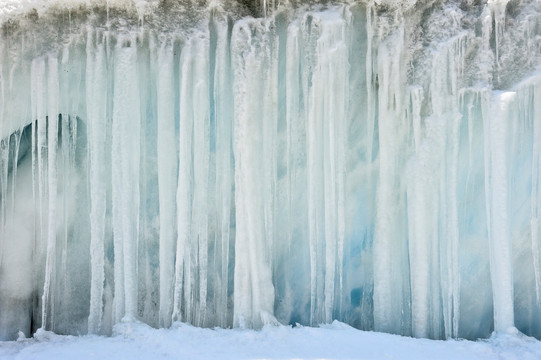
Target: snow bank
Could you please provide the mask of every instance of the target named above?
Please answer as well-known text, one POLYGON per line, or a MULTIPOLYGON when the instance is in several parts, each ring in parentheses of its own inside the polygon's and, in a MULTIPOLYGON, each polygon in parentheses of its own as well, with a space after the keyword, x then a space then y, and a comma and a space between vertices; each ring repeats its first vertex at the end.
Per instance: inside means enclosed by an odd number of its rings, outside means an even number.
POLYGON ((8 342, 0 342, 0 359, 192 359, 374 359, 516 359, 539 359, 541 355, 541 342, 525 336, 509 335, 494 337, 489 340, 476 342, 461 340, 439 341, 411 338, 372 332, 359 331, 343 323, 336 322, 316 328, 304 327, 267 326, 260 331, 234 329, 206 329, 198 328, 182 323, 175 323, 171 329, 153 329, 144 324, 120 323, 115 328, 114 337, 86 336, 61 336, 45 331, 39 331, 34 338, 8 342))

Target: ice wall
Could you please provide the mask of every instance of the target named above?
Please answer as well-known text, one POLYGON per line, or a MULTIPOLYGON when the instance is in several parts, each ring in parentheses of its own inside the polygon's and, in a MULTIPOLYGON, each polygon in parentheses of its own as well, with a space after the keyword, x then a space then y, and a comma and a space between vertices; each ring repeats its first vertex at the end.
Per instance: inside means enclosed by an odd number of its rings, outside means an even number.
POLYGON ((110 333, 118 321, 142 321, 160 328, 181 320, 198 326, 255 327, 278 323, 316 325, 338 319, 363 329, 430 338, 489 337, 492 331, 515 332, 541 337, 540 186, 541 166, 541 5, 538 1, 439 2, 351 2, 327 4, 216 1, 203 4, 195 2, 78 2, 68 6, 58 1, 48 7, 17 8, 2 14, 0 49, 0 339, 12 339, 20 330, 29 335, 41 327, 61 333, 110 333))

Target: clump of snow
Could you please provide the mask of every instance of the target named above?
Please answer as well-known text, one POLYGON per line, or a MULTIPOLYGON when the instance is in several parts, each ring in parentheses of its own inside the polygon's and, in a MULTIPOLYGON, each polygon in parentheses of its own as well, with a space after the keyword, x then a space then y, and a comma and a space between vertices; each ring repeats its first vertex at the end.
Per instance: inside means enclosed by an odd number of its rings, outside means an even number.
POLYGON ((4 21, 7 18, 27 13, 35 9, 40 15, 51 7, 61 5, 74 7, 75 6, 90 3, 90 0, 71 0, 67 5, 65 1, 57 0, 0 0, 0 23, 4 21))
POLYGON ((78 337, 57 335, 51 332, 39 330, 32 339, 8 342, 0 342, 0 359, 146 359, 262 359, 456 359, 541 359, 541 342, 523 335, 508 333, 494 335, 491 339, 476 342, 461 340, 438 341, 405 337, 380 333, 361 331, 336 321, 331 324, 314 328, 310 327, 266 326, 260 331, 241 329, 212 329, 198 328, 182 323, 175 323, 171 329, 154 329, 142 323, 132 323, 122 322, 115 327, 115 334, 112 338, 92 335, 78 337))
POLYGON ((51 9, 55 8, 70 9, 75 9, 81 6, 103 6, 123 8, 135 7, 139 16, 141 17, 149 13, 158 0, 67 0, 0 0, 0 24, 7 19, 26 14, 35 10, 41 16, 51 9))
POLYGON ((393 1, 395 0, 375 0, 375 4, 393 9, 394 8, 408 9, 413 7, 417 2, 417 0, 393 1))

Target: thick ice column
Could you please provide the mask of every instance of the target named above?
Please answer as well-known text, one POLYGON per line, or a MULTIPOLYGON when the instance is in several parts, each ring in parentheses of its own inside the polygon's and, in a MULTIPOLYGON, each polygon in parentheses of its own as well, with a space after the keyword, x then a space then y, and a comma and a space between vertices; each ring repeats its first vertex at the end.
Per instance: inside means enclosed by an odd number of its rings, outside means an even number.
POLYGON ((192 79, 191 69, 192 65, 192 43, 188 41, 182 50, 180 65, 180 112, 179 135, 179 159, 177 193, 177 236, 175 270, 173 321, 190 321, 192 309, 192 288, 193 276, 191 270, 191 259, 190 255, 192 227, 192 184, 193 180, 192 153, 193 116, 192 93, 190 86, 192 79))
POLYGON ((419 115, 414 108, 419 108, 423 96, 418 89, 413 89, 411 93, 412 115, 415 143, 415 153, 408 162, 407 180, 407 197, 408 241, 412 318, 412 334, 417 337, 428 337, 435 326, 431 320, 440 318, 433 315, 441 309, 433 305, 435 297, 439 302, 439 297, 432 295, 434 284, 438 284, 439 257, 438 236, 439 223, 445 212, 440 193, 441 183, 445 175, 442 169, 445 163, 444 158, 445 132, 446 118, 436 115, 425 119, 422 129, 415 126, 419 115))
POLYGON ((219 229, 217 240, 220 244, 221 252, 221 286, 218 293, 217 311, 220 315, 220 325, 225 328, 228 318, 228 295, 229 273, 229 251, 231 236, 230 230, 231 224, 232 186, 233 181, 232 162, 232 137, 233 101, 231 83, 229 41, 227 19, 216 14, 213 18, 217 38, 216 45, 213 95, 214 99, 216 130, 216 195, 217 217, 217 229, 219 229))
POLYGON ((436 210, 437 208, 434 203, 434 191, 434 186, 429 179, 438 172, 434 167, 434 163, 431 158, 431 154, 434 150, 428 139, 418 147, 414 160, 410 160, 407 192, 408 200, 408 223, 409 245, 412 313, 412 327, 413 335, 417 337, 427 337, 429 332, 429 304, 431 265, 432 260, 430 256, 433 245, 432 240, 435 236, 434 230, 436 210))
MULTIPOLYGON (((45 218, 45 209, 47 201, 46 172, 46 154, 44 154, 46 147, 47 130, 46 121, 46 103, 47 99, 46 90, 46 63, 44 58, 40 57, 32 61, 31 68, 31 84, 32 88, 31 93, 32 117, 32 176, 34 207, 37 211, 36 219, 34 249, 36 265, 36 280, 39 284, 42 280, 41 266, 44 266, 44 257, 46 253, 47 235, 47 221, 45 218)), ((43 305, 43 297, 42 302, 38 305, 38 309, 42 311, 41 326, 45 328, 46 324, 42 322, 47 318, 46 309, 43 305)))
POLYGON ((532 255, 534 271, 536 291, 536 299, 538 304, 541 304, 541 265, 540 261, 541 241, 540 234, 541 218, 541 191, 540 187, 541 175, 541 80, 532 86, 534 110, 532 113, 533 131, 532 178, 531 207, 531 218, 530 222, 532 255))
MULTIPOLYGON (((289 139, 302 133, 306 126, 306 146, 307 166, 306 172, 308 208, 308 232, 310 263, 310 324, 332 321, 334 311, 337 310, 335 298, 337 293, 341 297, 343 257, 342 259, 345 224, 344 214, 345 156, 345 145, 347 141, 345 134, 348 92, 348 51, 346 43, 346 21, 343 16, 344 7, 322 15, 309 13, 302 20, 301 25, 304 47, 299 55, 304 57, 300 62, 303 66, 302 73, 303 85, 302 90, 294 83, 296 79, 292 77, 292 87, 288 89, 288 113, 289 131, 296 131, 288 136, 288 146, 296 147, 289 139), (298 119, 296 97, 295 89, 303 96, 304 118, 298 119), (302 124, 301 129, 296 123, 302 124), (299 122, 305 120, 304 124, 299 122)), ((289 34, 294 40, 299 31, 297 24, 291 24, 289 34)), ((291 64, 299 67, 299 62, 291 64)), ((288 71, 295 70, 289 67, 288 71)))
POLYGON ((514 302, 513 279, 512 245, 509 227, 508 202, 508 183, 507 160, 508 146, 507 138, 508 134, 507 125, 510 113, 510 109, 516 94, 512 92, 503 92, 495 95, 488 114, 484 114, 485 150, 485 184, 488 233, 489 237, 490 267, 494 305, 494 331, 499 332, 508 331, 514 327, 514 302))
MULTIPOLYGON (((5 119, 5 112, 6 114, 5 106, 6 106, 5 102, 6 96, 6 86, 7 80, 4 74, 4 63, 5 61, 3 56, 0 56, 0 115, 0 137, 4 138, 4 133, 8 133, 5 129, 7 126, 5 119)), ((5 45, 3 41, 0 41, 0 53, 4 54, 5 50, 5 45)))
MULTIPOLYGON (((44 58, 38 58, 32 61, 31 71, 32 83, 32 104, 33 112, 32 116, 34 129, 34 140, 33 151, 35 147, 36 156, 32 158, 37 172, 35 175, 36 181, 38 209, 41 210, 45 201, 45 188, 43 184, 45 176, 43 148, 45 148, 46 138, 46 87, 45 82, 46 72, 45 67, 46 67, 44 58)), ((40 237, 46 227, 42 212, 39 210, 39 221, 40 237)), ((38 241, 38 247, 42 245, 42 241, 38 241)))
POLYGON ((209 39, 207 33, 196 33, 187 42, 182 51, 180 67, 180 140, 177 197, 177 224, 178 228, 175 278, 173 320, 183 320, 202 326, 205 320, 207 293, 207 275, 209 230, 208 207, 210 140, 209 79, 209 39))
MULTIPOLYGON (((90 31, 87 40, 86 84, 87 88, 87 119, 89 155, 90 223, 91 241, 90 245, 90 262, 91 266, 90 303, 88 326, 89 333, 98 333, 101 328, 103 309, 103 297, 105 273, 104 269, 105 231, 106 197, 107 185, 105 181, 107 172, 106 153, 107 97, 108 93, 106 56, 104 35, 99 32, 90 31)), ((67 124, 63 129, 68 130, 67 119, 62 120, 67 124)), ((63 143, 69 145, 68 140, 63 143)))
MULTIPOLYGON (((7 143, 4 141, 0 140, 0 194, 7 194, 9 154, 8 148, 9 142, 7 143)), ((7 133, 7 131, 3 129, 7 128, 7 124, 5 120, 5 90, 4 90, 6 81, 4 79, 4 61, 0 55, 0 139, 4 137, 3 133, 7 133)), ((3 252, 6 236, 5 230, 6 220, 6 196, 4 195, 0 197, 0 267, 2 266, 4 251, 3 252)), ((0 41, 0 54, 4 54, 4 43, 0 41)), ((14 194, 14 188, 12 190, 14 194)))
MULTIPOLYGON (((59 146, 62 149, 58 159, 59 173, 59 207, 57 233, 57 247, 58 265, 56 270, 58 274, 67 274, 70 267, 81 266, 85 269, 76 273, 81 276, 88 273, 89 281, 92 276, 91 243, 92 233, 90 215, 91 211, 90 168, 90 144, 87 142, 90 136, 90 124, 88 120, 87 87, 86 75, 87 71, 86 62, 88 55, 87 49, 83 47, 81 43, 65 43, 59 55, 60 114, 61 113, 59 146), (79 180, 84 171, 85 176, 84 187, 79 180), (78 229, 77 236, 71 231, 74 227, 78 229), (78 144, 78 135, 80 140, 85 139, 78 144), (72 257, 72 252, 79 256, 72 257)), ((85 289, 90 290, 88 294, 70 290, 82 285, 77 276, 68 276, 58 275, 56 288, 57 296, 58 331, 64 331, 67 315, 74 310, 82 296, 86 300, 91 297, 91 281, 84 284, 85 289)), ((106 168, 106 164, 102 162, 101 167, 106 168)), ((80 329, 81 333, 88 329, 80 329)), ((99 259, 95 265, 99 266, 99 259)), ((102 176, 101 181, 106 181, 102 176)), ((101 151, 107 151, 103 147, 101 151)))
MULTIPOLYGON (((333 104, 328 116, 336 118, 335 125, 335 139, 334 143, 336 164, 334 170, 336 174, 336 178, 333 184, 336 195, 336 231, 337 245, 336 249, 338 280, 338 285, 336 288, 338 292, 338 317, 342 316, 342 308, 344 288, 344 251, 346 224, 346 207, 345 203, 346 191, 346 158, 347 130, 348 126, 346 113, 347 114, 349 94, 348 89, 349 85, 348 81, 350 76, 348 58, 348 50, 346 44, 347 37, 346 32, 348 23, 341 21, 333 32, 337 33, 340 40, 336 47, 337 54, 333 65, 334 69, 333 74, 336 79, 334 83, 334 90, 332 99, 333 104)), ((333 314, 328 312, 327 317, 328 322, 333 321, 333 314)))
POLYGON ((344 51, 340 31, 341 20, 338 13, 329 14, 329 19, 323 19, 315 14, 309 13, 303 18, 302 25, 305 59, 303 66, 303 88, 306 128, 307 184, 308 212, 308 232, 310 259, 311 296, 310 301, 310 323, 314 325, 331 320, 334 304, 334 290, 337 254, 337 194, 335 186, 337 182, 336 175, 336 125, 344 120, 343 105, 337 104, 332 91, 344 92, 340 85, 340 75, 337 79, 332 75, 336 74, 334 55, 337 55, 337 62, 344 61, 338 74, 347 69, 347 60, 340 57, 344 51), (336 105, 338 113, 342 112, 342 119, 330 113, 336 105))
POLYGON ((376 93, 377 91, 374 79, 375 73, 375 56, 373 46, 374 48, 373 42, 375 38, 376 26, 377 21, 374 19, 376 11, 373 4, 369 4, 366 9, 366 50, 365 61, 366 67, 365 71, 366 87, 366 122, 367 142, 366 147, 367 159, 371 162, 372 157, 375 127, 374 124, 376 121, 376 108, 377 104, 376 93))
POLYGON ((458 36, 438 47, 433 56, 429 91, 425 96, 421 87, 410 88, 410 109, 408 113, 412 128, 415 152, 408 162, 408 185, 407 189, 409 266, 410 272, 412 318, 412 332, 415 337, 439 336, 442 321, 446 337, 456 336, 456 330, 458 326, 458 297, 459 293, 457 195, 458 148, 460 119, 457 83, 461 75, 462 49, 464 45, 463 36, 458 36), (432 114, 421 121, 421 108, 426 95, 430 101, 432 114), (443 319, 439 315, 443 311, 443 319))
POLYGON ((7 139, 0 140, 0 192, 3 196, 0 197, 0 263, 0 267, 2 263, 3 253, 2 249, 5 237, 4 231, 7 218, 7 194, 8 190, 9 168, 10 143, 11 143, 9 136, 7 139))
MULTIPOLYGON (((324 253, 320 253, 316 250, 315 256, 322 258, 322 262, 315 259, 316 264, 323 264, 321 268, 316 265, 314 271, 324 273, 324 281, 316 286, 323 287, 322 317, 316 321, 332 322, 335 305, 335 293, 341 294, 341 283, 342 253, 344 237, 344 182, 345 160, 344 144, 346 143, 345 131, 347 90, 348 86, 348 55, 344 37, 346 24, 340 13, 336 12, 327 15, 324 21, 316 18, 312 22, 317 22, 320 28, 315 51, 315 62, 312 77, 312 84, 308 98, 309 114, 309 121, 314 121, 314 131, 308 125, 309 133, 313 131, 307 151, 312 160, 311 165, 312 174, 309 174, 309 181, 319 181, 322 185, 323 196, 321 206, 322 206, 323 224, 311 224, 315 226, 324 225, 324 253), (319 180, 311 180, 312 176, 319 176, 319 180), (335 291, 337 278, 339 290, 335 291), (315 142, 319 136, 321 142, 315 142)), ((309 196, 316 196, 314 188, 309 196)))
POLYGON ((194 182, 192 212, 193 220, 192 235, 193 249, 196 256, 198 279, 198 302, 194 322, 198 326, 204 326, 207 304, 207 292, 209 224, 208 214, 209 208, 208 200, 209 184, 209 150, 210 115, 209 110, 209 43, 208 34, 201 33, 194 36, 192 48, 193 64, 192 72, 193 120, 193 152, 194 182))
POLYGON ((163 44, 158 50, 157 61, 158 65, 157 76, 157 106, 158 128, 158 176, 160 235, 159 247, 160 287, 159 322, 161 326, 170 327, 173 305, 174 261, 176 237, 176 207, 175 200, 177 180, 177 153, 175 141, 175 118, 174 114, 175 106, 174 76, 173 69, 173 47, 163 44))
MULTIPOLYGON (((267 21, 265 34, 259 35, 264 39, 265 49, 263 56, 265 64, 262 68, 262 88, 261 98, 265 99, 260 106, 262 129, 262 152, 257 173, 263 175, 262 180, 263 221, 264 231, 262 255, 261 260, 269 264, 270 279, 272 283, 273 253, 275 248, 276 206, 277 161, 276 157, 277 137, 277 107, 278 101, 277 97, 278 83, 278 39, 274 28, 267 21)), ((271 312, 261 314, 263 324, 275 323, 274 312, 274 304, 271 312)), ((274 293, 274 283, 271 284, 273 293, 274 293)), ((266 293, 270 295, 270 291, 265 289, 266 293)))
POLYGON ((446 239, 445 237, 446 270, 446 282, 442 286, 447 288, 444 292, 444 311, 445 335, 447 338, 452 337, 456 338, 458 336, 460 313, 460 267, 458 254, 459 250, 458 202, 457 194, 458 190, 457 184, 458 178, 459 129, 460 125, 460 116, 455 116, 451 122, 450 140, 448 150, 450 161, 448 165, 447 196, 446 239))
POLYGON ((321 162, 323 155, 323 149, 321 145, 323 140, 322 107, 317 91, 325 91, 325 86, 317 86, 314 91, 311 86, 312 74, 312 67, 317 64, 316 49, 321 24, 312 28, 313 14, 307 14, 301 23, 304 46, 305 62, 302 70, 303 74, 303 87, 302 92, 304 96, 303 100, 305 112, 307 173, 308 223, 308 233, 310 264, 310 325, 316 325, 325 321, 324 310, 324 266, 322 254, 324 250, 325 232, 323 173, 321 162))
POLYGON ((112 189, 114 248, 114 266, 115 286, 113 318, 116 323, 123 319, 130 320, 137 315, 137 256, 139 205, 140 117, 138 84, 137 83, 137 51, 135 39, 130 37, 119 38, 115 53, 115 62, 113 108, 112 141, 112 189))
POLYGON ((268 101, 273 101, 272 90, 264 86, 273 80, 273 62, 274 50, 265 33, 267 23, 255 21, 241 21, 234 26, 232 38, 232 58, 234 74, 234 93, 235 115, 234 135, 236 226, 235 261, 234 316, 234 326, 247 327, 260 327, 267 323, 276 321, 273 316, 274 298, 274 288, 271 277, 270 258, 267 245, 269 241, 266 226, 273 226, 267 223, 266 205, 262 198, 263 191, 269 191, 265 187, 265 166, 272 165, 260 161, 265 155, 265 141, 274 134, 265 133, 265 121, 272 121, 264 111, 268 101))
MULTIPOLYGON (((288 209, 288 216, 292 213, 294 207, 295 187, 299 170, 298 167, 301 154, 305 150, 301 147, 303 144, 299 139, 305 132, 304 126, 305 122, 301 105, 301 80, 302 76, 301 65, 302 62, 301 57, 302 35, 300 31, 299 22, 295 21, 290 24, 287 29, 286 50, 287 55, 286 62, 286 74, 285 78, 286 84, 285 88, 286 94, 286 145, 288 182, 286 191, 286 197, 288 209)), ((288 251, 290 251, 292 231, 290 222, 288 232, 288 251)))
POLYGON ((402 144, 401 135, 401 96, 400 89, 404 86, 403 73, 404 65, 402 61, 404 28, 400 28, 391 36, 379 45, 378 50, 377 78, 379 82, 378 103, 379 155, 379 175, 376 198, 376 213, 373 252, 374 274, 374 326, 377 331, 392 332, 400 332, 400 324, 402 316, 402 291, 398 272, 404 271, 400 267, 400 250, 403 246, 403 235, 399 229, 400 222, 399 213, 401 205, 399 201, 398 187, 400 153, 402 144))
POLYGON ((54 326, 54 287, 54 279, 56 264, 56 221, 57 179, 56 158, 58 142, 59 91, 58 60, 54 54, 48 56, 48 68, 47 91, 48 98, 47 117, 48 121, 47 148, 48 211, 47 234, 45 277, 42 299, 42 328, 48 328, 47 318, 50 309, 50 317, 49 321, 52 329, 54 326))
POLYGON ((309 306, 316 303, 312 302, 311 293, 315 288, 311 286, 311 279, 316 279, 316 274, 311 275, 308 229, 308 191, 306 130, 307 112, 304 106, 308 95, 302 91, 307 87, 307 73, 308 63, 303 41, 303 33, 306 29, 300 18, 289 23, 288 29, 278 28, 279 49, 278 98, 278 118, 276 146, 277 173, 276 196, 275 239, 273 253, 273 273, 276 297, 283 300, 276 304, 275 309, 276 315, 287 321, 292 321, 295 314, 294 308, 306 308, 301 314, 302 321, 310 322, 309 306), (295 273, 295 276, 283 275, 295 273))
POLYGON ((460 270, 458 254, 459 250, 458 191, 459 154, 460 146, 460 130, 462 115, 459 111, 461 98, 460 87, 463 81, 465 60, 468 43, 468 33, 463 33, 450 40, 438 60, 433 64, 432 73, 433 80, 436 85, 432 90, 432 97, 436 99, 433 106, 445 120, 446 145, 444 154, 445 162, 444 173, 445 177, 442 181, 441 194, 443 205, 442 221, 443 235, 440 241, 440 258, 441 284, 443 303, 443 319, 446 338, 458 336, 458 330, 460 314, 460 270), (447 63, 449 76, 440 70, 447 63))

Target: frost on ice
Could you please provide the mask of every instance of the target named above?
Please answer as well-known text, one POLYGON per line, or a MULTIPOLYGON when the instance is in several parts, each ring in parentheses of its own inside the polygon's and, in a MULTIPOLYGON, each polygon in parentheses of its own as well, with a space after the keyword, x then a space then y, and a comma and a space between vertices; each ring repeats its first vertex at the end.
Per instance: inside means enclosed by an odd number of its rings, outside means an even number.
POLYGON ((168 327, 177 320, 204 327, 259 327, 273 323, 317 325, 338 319, 362 329, 431 338, 477 338, 515 330, 541 338, 541 144, 541 4, 537 1, 460 1, 408 2, 398 7, 387 1, 350 1, 324 5, 264 1, 256 7, 233 1, 159 3, 154 1, 53 2, 47 7, 4 0, 0 46, 0 339, 15 339, 19 331, 30 335, 40 328, 61 333, 111 333, 114 324, 139 320, 156 327, 168 327))

